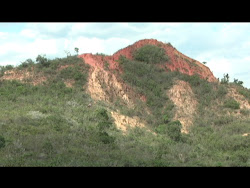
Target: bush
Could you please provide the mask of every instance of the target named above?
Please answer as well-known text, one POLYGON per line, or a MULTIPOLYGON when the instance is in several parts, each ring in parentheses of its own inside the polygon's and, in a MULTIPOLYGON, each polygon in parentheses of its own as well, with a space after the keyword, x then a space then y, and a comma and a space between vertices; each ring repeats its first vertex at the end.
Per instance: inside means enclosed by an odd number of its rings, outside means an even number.
POLYGON ((240 109, 240 104, 235 100, 231 98, 231 99, 226 100, 224 104, 224 107, 234 109, 240 109))
POLYGON ((108 133, 104 132, 100 132, 99 135, 99 140, 105 144, 110 144, 114 142, 115 141, 115 137, 108 135, 108 133))
POLYGON ((239 81, 239 80, 234 78, 234 83, 241 86, 243 85, 243 81, 239 81))
POLYGON ((0 148, 6 147, 5 146, 5 140, 3 136, 0 136, 0 148))
POLYGON ((34 65, 35 64, 32 59, 27 59, 27 60, 21 63, 17 68, 20 69, 27 68, 34 65))
POLYGON ((160 125, 155 129, 156 133, 161 134, 166 134, 167 130, 167 124, 162 124, 160 125))
POLYGON ((166 54, 164 49, 156 46, 154 45, 146 45, 136 50, 133 55, 134 59, 138 61, 141 61, 152 64, 156 64, 165 62, 169 60, 168 56, 166 54))
POLYGON ((182 125, 181 125, 180 121, 176 120, 178 121, 174 121, 167 124, 166 129, 169 136, 169 137, 175 141, 180 141, 181 139, 181 129, 182 125))
POLYGON ((103 108, 101 108, 96 111, 96 115, 98 122, 97 127, 99 131, 100 132, 104 132, 108 129, 110 129, 113 125, 113 124, 111 120, 108 115, 107 110, 103 108))
POLYGON ((7 65, 5 66, 0 66, 0 76, 3 76, 5 71, 11 70, 15 67, 11 65, 7 65))
POLYGON ((43 67, 48 67, 50 63, 49 62, 47 58, 46 59, 45 55, 41 56, 42 55, 38 55, 36 59, 37 64, 38 63, 43 67))
POLYGON ((221 80, 221 84, 228 84, 229 82, 229 74, 224 74, 222 79, 221 80))

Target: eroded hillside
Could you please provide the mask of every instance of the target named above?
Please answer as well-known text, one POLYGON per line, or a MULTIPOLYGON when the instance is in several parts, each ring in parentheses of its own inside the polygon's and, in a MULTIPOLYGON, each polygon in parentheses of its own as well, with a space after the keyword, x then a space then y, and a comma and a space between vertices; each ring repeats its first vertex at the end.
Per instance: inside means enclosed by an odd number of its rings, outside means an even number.
POLYGON ((21 68, 5 71, 0 79, 3 80, 17 80, 23 83, 30 83, 34 85, 44 84, 54 82, 61 82, 67 87, 72 89, 78 86, 84 88, 84 92, 88 93, 94 101, 99 101, 107 103, 115 119, 116 127, 123 127, 122 130, 126 130, 125 125, 132 121, 133 127, 137 125, 140 127, 139 119, 143 120, 143 127, 148 126, 153 131, 159 124, 163 124, 166 117, 171 121, 180 121, 182 125, 182 133, 188 133, 188 128, 196 122, 198 117, 206 112, 217 111, 219 112, 213 115, 234 114, 241 116, 240 110, 249 110, 250 106, 249 101, 246 97, 238 93, 235 88, 221 86, 208 67, 201 63, 191 58, 186 56, 177 50, 169 43, 165 43, 152 39, 147 39, 138 41, 131 45, 118 51, 111 56, 100 54, 95 55, 90 53, 79 55, 77 59, 75 57, 51 61, 44 58, 42 63, 27 65, 27 63, 21 68), (225 108, 226 99, 233 99, 239 103, 239 109, 232 109, 225 108), (119 115, 115 114, 114 110, 119 111, 119 115), (120 123, 124 121, 128 123, 120 123))
POLYGON ((250 90, 237 83, 219 82, 205 65, 182 54, 169 44, 149 39, 139 41, 109 56, 102 54, 86 54, 69 56, 51 60, 39 55, 35 63, 30 58, 17 67, 8 66, 0 68, 0 166, 250 166, 250 152, 249 148, 250 138, 250 90))

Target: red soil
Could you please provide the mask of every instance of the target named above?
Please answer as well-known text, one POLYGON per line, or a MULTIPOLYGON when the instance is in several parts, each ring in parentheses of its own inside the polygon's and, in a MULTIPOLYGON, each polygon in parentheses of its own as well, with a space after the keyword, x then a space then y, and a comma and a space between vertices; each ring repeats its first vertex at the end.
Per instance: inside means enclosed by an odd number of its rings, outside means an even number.
POLYGON ((117 70, 122 71, 119 67, 119 63, 116 61, 119 59, 120 55, 122 55, 129 59, 133 59, 133 53, 136 49, 148 44, 155 45, 165 49, 166 54, 167 54, 171 61, 171 63, 167 62, 166 63, 167 68, 172 71, 178 71, 185 74, 192 75, 196 74, 200 75, 201 78, 206 79, 210 82, 217 82, 217 80, 214 76, 210 69, 201 63, 193 59, 186 56, 178 51, 173 47, 170 45, 158 41, 154 39, 145 39, 136 42, 132 45, 129 45, 129 46, 118 51, 111 56, 104 56, 89 54, 91 53, 79 55, 79 57, 83 58, 87 64, 92 65, 90 66, 101 68, 105 68, 105 64, 106 62, 109 67, 109 69, 113 70, 117 70))

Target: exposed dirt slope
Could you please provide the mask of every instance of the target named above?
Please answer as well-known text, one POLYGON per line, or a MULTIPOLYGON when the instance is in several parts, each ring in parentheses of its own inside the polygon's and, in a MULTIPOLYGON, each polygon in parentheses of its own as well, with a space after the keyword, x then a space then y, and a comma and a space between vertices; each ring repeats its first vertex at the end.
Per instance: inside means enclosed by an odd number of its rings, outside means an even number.
POLYGON ((111 56, 105 56, 89 54, 90 53, 86 54, 79 55, 79 57, 83 58, 87 64, 91 65, 91 66, 100 68, 109 67, 109 69, 113 70, 117 70, 121 71, 119 67, 119 63, 116 61, 119 59, 120 55, 122 55, 129 59, 133 59, 133 53, 136 49, 148 44, 158 46, 164 49, 166 53, 169 57, 171 63, 167 62, 166 63, 167 68, 172 71, 178 71, 185 74, 192 75, 196 74, 200 75, 201 78, 206 79, 211 82, 216 82, 218 81, 208 67, 201 63, 187 56, 186 56, 175 49, 175 48, 168 44, 163 43, 154 39, 146 39, 138 41, 131 45, 118 51, 111 56))
POLYGON ((181 123, 183 127, 182 128, 182 132, 184 133, 188 133, 188 127, 192 125, 194 118, 194 114, 196 113, 197 107, 198 102, 196 101, 195 96, 192 90, 190 84, 184 81, 178 80, 174 86, 170 89, 168 90, 167 94, 169 97, 173 102, 175 106, 175 114, 173 119, 175 120, 179 120, 181 123))
POLYGON ((44 76, 40 74, 36 74, 34 71, 34 70, 29 71, 27 70, 18 70, 14 69, 12 70, 6 71, 2 77, 1 76, 0 80, 18 80, 24 83, 27 82, 29 82, 35 85, 41 84, 47 80, 48 79, 44 76))
POLYGON ((133 107, 134 106, 134 102, 132 102, 136 99, 140 99, 145 102, 145 97, 141 96, 133 91, 131 88, 121 81, 113 74, 101 68, 96 67, 92 67, 89 74, 89 78, 87 90, 90 94, 93 99, 97 100, 101 100, 112 103, 113 101, 114 103, 116 99, 121 99, 122 102, 129 107, 133 107))
POLYGON ((145 127, 145 124, 141 122, 143 121, 141 120, 137 117, 133 117, 133 118, 123 115, 117 112, 111 111, 111 114, 114 119, 114 123, 116 124, 117 128, 121 130, 125 133, 126 133, 126 132, 129 128, 140 127, 145 127))
MULTIPOLYGON (((89 53, 80 55, 78 56, 84 59, 85 63, 89 64, 91 67, 88 85, 88 91, 94 99, 99 100, 103 100, 111 103, 118 97, 127 105, 133 109, 134 104, 133 100, 139 98, 144 101, 146 100, 146 96, 140 96, 136 93, 118 78, 118 74, 114 74, 115 71, 122 74, 121 68, 119 66, 118 60, 121 54, 122 55, 129 59, 133 59, 133 53, 136 49, 148 44, 158 46, 164 49, 166 53, 170 59, 170 62, 166 62, 167 68, 172 71, 178 71, 185 74, 191 75, 198 74, 201 78, 206 79, 211 82, 217 82, 217 80, 212 73, 209 68, 199 62, 184 55, 178 51, 173 47, 169 44, 166 44, 153 39, 144 39, 146 40, 141 40, 129 46, 118 51, 111 56, 94 55, 89 53)), ((197 102, 190 86, 188 83, 182 81, 178 81, 176 85, 171 89, 169 91, 168 95, 173 101, 176 106, 176 112, 174 119, 178 120, 182 123, 183 127, 182 132, 188 133, 187 128, 192 124, 193 120, 193 114, 195 113, 197 102)), ((122 124, 121 127, 125 127, 122 124)))
POLYGON ((237 92, 238 91, 234 88, 232 87, 230 88, 229 88, 227 96, 234 98, 240 105, 240 109, 250 109, 250 106, 249 102, 244 96, 237 92))
POLYGON ((121 54, 129 59, 133 59, 133 53, 136 49, 148 44, 158 46, 164 49, 166 53, 169 57, 172 63, 166 63, 166 66, 172 71, 178 71, 185 74, 192 75, 196 74, 200 75, 201 78, 206 79, 211 82, 217 82, 217 80, 214 76, 213 74, 208 67, 201 63, 187 56, 186 56, 178 51, 173 47, 169 44, 166 44, 161 42, 154 39, 144 39, 146 40, 141 40, 136 42, 132 45, 120 50, 113 55, 114 59, 114 60, 118 60, 121 54))

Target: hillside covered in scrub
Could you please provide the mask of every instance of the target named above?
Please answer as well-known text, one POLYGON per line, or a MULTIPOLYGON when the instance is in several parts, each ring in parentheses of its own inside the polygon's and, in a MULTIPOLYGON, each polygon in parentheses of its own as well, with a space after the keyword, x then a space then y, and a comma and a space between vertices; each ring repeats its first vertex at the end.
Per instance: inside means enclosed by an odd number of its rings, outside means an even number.
POLYGON ((216 78, 207 66, 181 53, 169 43, 165 43, 152 39, 144 39, 116 52, 111 56, 103 54, 92 54, 70 55, 64 58, 48 59, 44 56, 38 55, 35 60, 29 59, 18 66, 14 67, 10 65, 1 67, 0 76, 0 166, 250 166, 250 90, 242 86, 243 82, 236 79, 230 84, 228 73, 221 80, 216 78))

